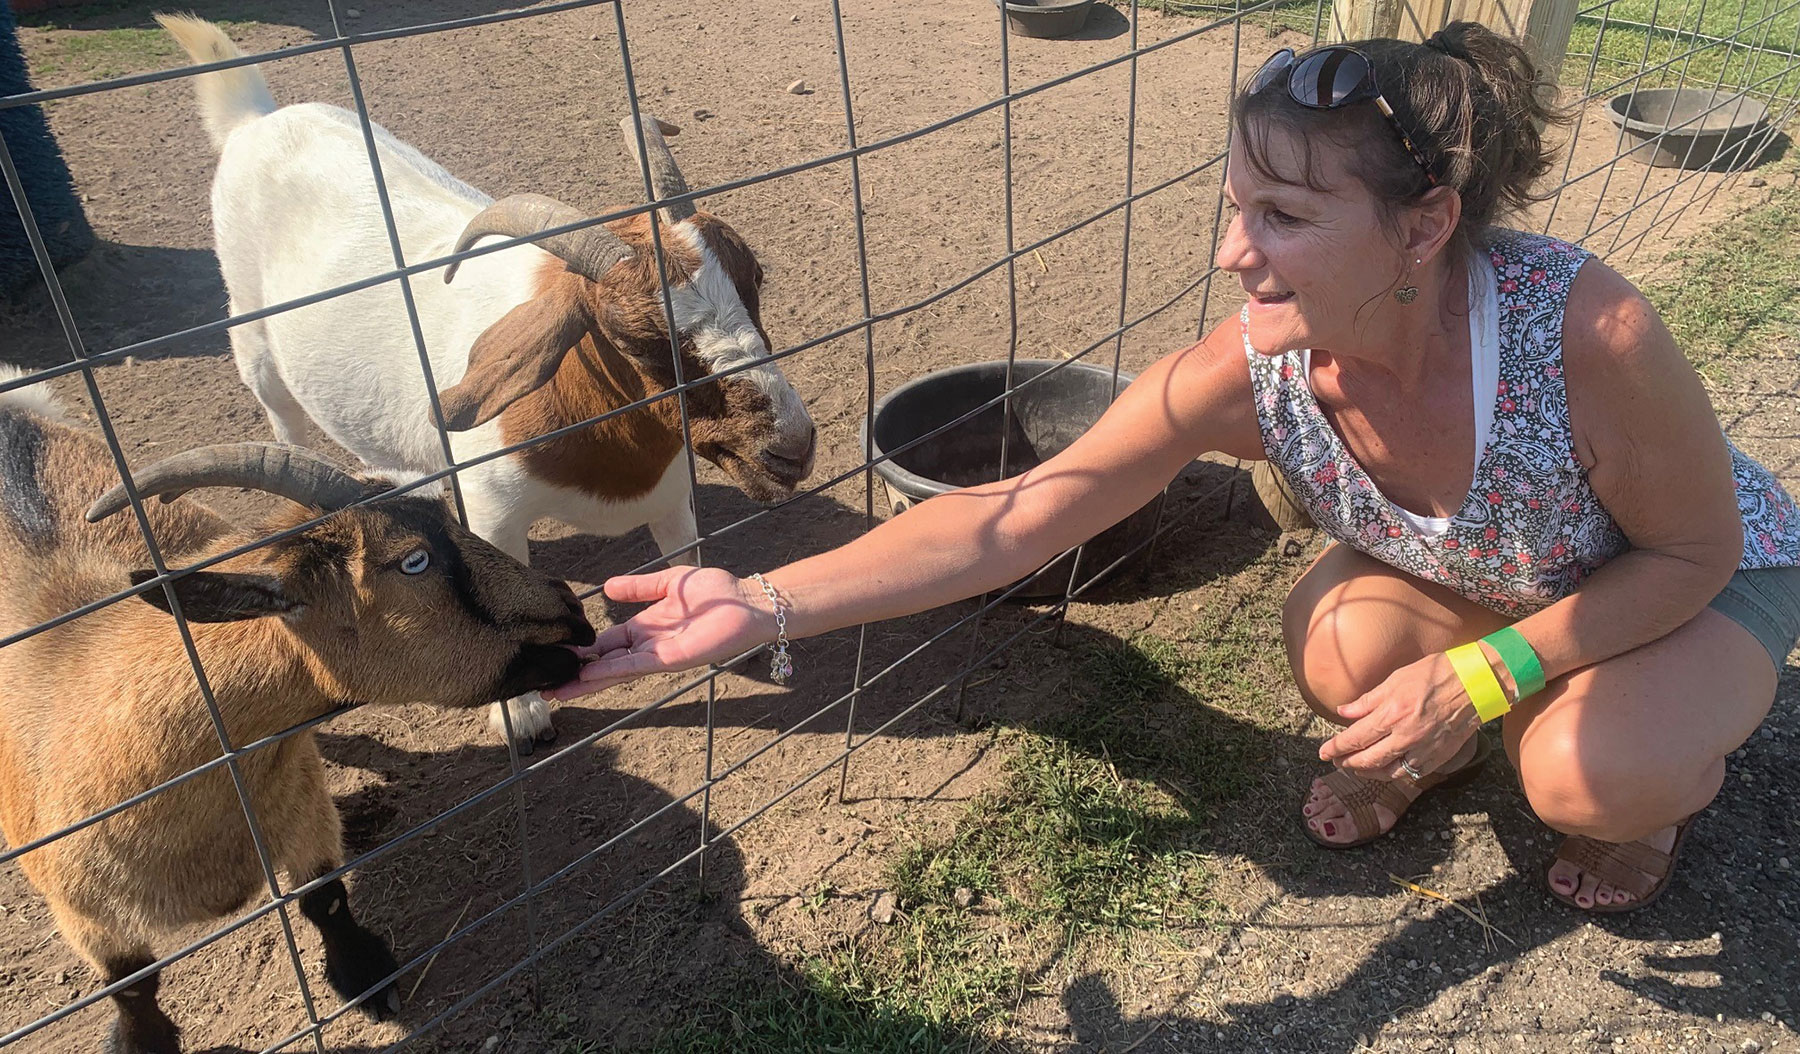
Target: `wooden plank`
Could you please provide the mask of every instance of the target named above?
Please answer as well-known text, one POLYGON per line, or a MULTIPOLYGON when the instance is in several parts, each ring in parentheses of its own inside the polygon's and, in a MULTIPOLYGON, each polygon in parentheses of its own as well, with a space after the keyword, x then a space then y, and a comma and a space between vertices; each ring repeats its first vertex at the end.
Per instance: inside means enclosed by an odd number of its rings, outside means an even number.
POLYGON ((1340 41, 1385 36, 1421 42, 1450 22, 1464 20, 1479 22, 1500 33, 1525 40, 1549 83, 1557 82, 1577 7, 1577 0, 1333 0, 1331 21, 1332 39, 1340 41))

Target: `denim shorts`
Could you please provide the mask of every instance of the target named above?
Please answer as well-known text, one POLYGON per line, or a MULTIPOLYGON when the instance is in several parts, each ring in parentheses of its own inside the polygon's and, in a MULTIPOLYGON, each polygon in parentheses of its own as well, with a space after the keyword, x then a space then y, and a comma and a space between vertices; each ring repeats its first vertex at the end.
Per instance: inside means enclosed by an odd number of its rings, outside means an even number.
POLYGON ((1785 666, 1787 658, 1800 636, 1800 566, 1739 570, 1708 606, 1745 628, 1764 646, 1778 672, 1785 666))

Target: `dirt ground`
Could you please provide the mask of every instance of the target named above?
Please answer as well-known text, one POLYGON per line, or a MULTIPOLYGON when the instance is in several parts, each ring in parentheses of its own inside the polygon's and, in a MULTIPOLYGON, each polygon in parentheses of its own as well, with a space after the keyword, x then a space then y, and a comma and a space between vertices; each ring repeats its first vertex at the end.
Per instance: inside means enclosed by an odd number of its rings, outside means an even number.
MULTIPOLYGON (((993 782, 1000 762, 985 721, 1029 722, 1054 707, 1066 651, 1034 633, 968 692, 962 722, 940 701, 903 720, 853 759, 844 803, 833 770, 711 847, 701 899, 690 866, 656 883, 655 876, 833 759, 845 740, 844 706, 801 724, 850 687, 859 641, 847 632, 800 643, 792 688, 727 674, 713 710, 694 698, 630 716, 680 682, 661 678, 559 708, 560 747, 618 723, 603 739, 538 763, 520 800, 501 793, 358 868, 351 881, 358 912, 408 956, 473 922, 480 928, 404 980, 401 1023, 371 1026, 352 1013, 326 1031, 330 1050, 376 1050, 443 1013, 540 944, 648 882, 650 891, 442 1024, 417 1049, 539 1051, 570 1035, 633 1047, 733 987, 793 974, 792 947, 820 923, 794 900, 829 882, 849 907, 871 898, 895 841, 993 782), (540 881, 649 815, 657 818, 561 878, 525 908, 497 909, 523 888, 522 856, 540 881), (700 798, 710 720, 718 772, 801 726, 700 798)), ((1274 686, 1294 715, 1265 781, 1218 829, 1222 889, 1234 916, 1214 946, 1146 964, 1142 991, 1066 963, 1049 967, 1021 1003, 1015 1045, 1026 1050, 1309 1050, 1792 1049, 1800 994, 1800 823, 1784 804, 1800 742, 1791 665, 1774 716, 1734 763, 1724 795, 1692 836, 1682 876, 1657 910, 1616 920, 1582 919, 1553 905, 1540 886, 1549 847, 1502 765, 1453 802, 1432 802, 1399 834, 1362 853, 1325 857, 1302 839, 1292 815, 1319 735, 1289 686, 1274 686), (1392 885, 1390 871, 1482 905, 1500 937, 1392 885)), ((615 124, 627 108, 611 6, 359 47, 356 64, 374 118, 486 192, 539 191, 588 208, 636 202, 634 170, 615 124)), ((207 225, 211 152, 181 81, 54 102, 48 112, 103 245, 62 277, 86 348, 102 352, 222 317, 225 300, 207 225)), ((696 188, 840 151, 847 134, 828 3, 730 5, 671 0, 624 9, 644 107, 684 127, 673 146, 696 188)), ((997 110, 862 160, 870 281, 876 312, 915 303, 1005 253, 1002 114, 997 110)), ((508 763, 478 714, 418 707, 347 713, 320 734, 354 853, 404 833, 505 775, 508 763)), ((907 132, 993 98, 1002 87, 991 4, 941 2, 909 6, 847 5, 845 29, 858 136, 864 144, 907 132)), ((839 163, 726 193, 703 203, 743 232, 768 269, 764 322, 777 345, 803 342, 862 318, 848 163, 839 163)), ((1231 466, 1198 462, 1174 485, 1170 513, 1179 523, 1148 573, 1071 612, 1073 639, 1107 640, 1174 623, 1224 590, 1279 587, 1246 578, 1307 556, 1249 524, 1231 466)), ((1016 244, 1026 246, 1113 203, 1124 193, 1129 64, 1019 100, 1011 110, 1016 244)), ((134 461, 205 441, 268 437, 220 334, 171 344, 96 371, 108 411, 134 461)), ((280 928, 264 918, 166 971, 163 993, 192 1050, 260 1050, 306 1023, 280 928)), ((1221 149, 1235 43, 1248 64, 1294 38, 1251 25, 1214 30, 1137 62, 1136 187, 1173 179, 1221 149)), ((1119 323, 1123 215, 1115 212, 1018 260, 1017 345, 1021 357, 1058 358, 1100 341, 1119 323)), ((876 391, 945 364, 1005 357, 1011 328, 1006 268, 928 307, 873 328, 876 391)), ((14 864, 0 865, 0 1033, 96 989, 14 864)), ((1206 170, 1135 205, 1126 317, 1162 306, 1205 272, 1215 212, 1217 171, 1206 170)), ((855 479, 709 543, 707 561, 749 571, 823 549, 863 529, 864 485, 855 479)), ((865 402, 863 337, 853 333, 785 363, 821 430, 820 480, 856 465, 865 402)), ((1795 485, 1797 369, 1785 356, 1716 397, 1736 437, 1795 485)), ((1078 40, 1011 40, 1015 89, 1122 53, 1131 41, 1124 17, 1103 7, 1078 40)), ((589 586, 654 557, 647 535, 590 539, 543 524, 533 562, 589 586)), ((866 733, 932 690, 971 654, 960 634, 907 663, 857 698, 854 727, 866 733)), ((272 49, 330 34, 323 4, 249 0, 197 6, 201 15, 253 22, 237 35, 245 48, 272 49)), ((1673 183, 1673 174, 1625 166, 1571 188, 1552 228, 1568 236, 1673 183)), ((1236 306, 1224 287, 1189 295, 1124 338, 1124 368, 1139 369, 1236 306)), ((0 359, 33 367, 67 361, 69 346, 41 297, 4 306, 0 359)), ((351 102, 341 53, 321 52, 264 67, 278 101, 351 102)), ((1639 275, 1718 216, 1771 193, 1742 179, 1617 266, 1639 275)), ((967 609, 953 608, 870 628, 864 670, 880 670, 967 609)), ((35 64, 82 32, 147 25, 147 6, 128 4, 22 34, 35 64)), ((361 31, 496 10, 484 0, 393 0, 352 22, 361 31)), ((92 1051, 112 1013, 103 1003, 27 1038, 20 1050, 92 1051)), ((756 509, 702 464, 701 526, 729 524, 756 509)), ((1574 152, 1577 174, 1611 155, 1613 128, 1591 113, 1574 152)), ((330 1007, 311 930, 295 926, 312 993, 330 1007)), ((1198 29, 1200 21, 1144 15, 1144 43, 1198 29)), ((1009 608, 985 623, 990 643, 1029 614, 1009 608)), ((1666 216, 1691 200, 1697 181, 1670 190, 1666 216)), ((86 406, 78 379, 64 378, 58 393, 86 406)))

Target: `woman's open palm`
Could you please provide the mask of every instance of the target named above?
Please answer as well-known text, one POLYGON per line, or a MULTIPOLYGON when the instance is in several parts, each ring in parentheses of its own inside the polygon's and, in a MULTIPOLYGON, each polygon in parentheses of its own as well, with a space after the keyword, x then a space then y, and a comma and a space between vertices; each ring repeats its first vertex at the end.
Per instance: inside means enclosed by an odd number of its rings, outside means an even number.
POLYGON ((543 693, 552 700, 569 700, 652 673, 682 670, 730 658, 772 637, 774 628, 772 612, 755 604, 736 577, 718 568, 675 567, 654 574, 614 577, 604 584, 606 596, 619 602, 651 602, 651 606, 625 622, 608 628, 579 653, 587 660, 577 680, 543 693))

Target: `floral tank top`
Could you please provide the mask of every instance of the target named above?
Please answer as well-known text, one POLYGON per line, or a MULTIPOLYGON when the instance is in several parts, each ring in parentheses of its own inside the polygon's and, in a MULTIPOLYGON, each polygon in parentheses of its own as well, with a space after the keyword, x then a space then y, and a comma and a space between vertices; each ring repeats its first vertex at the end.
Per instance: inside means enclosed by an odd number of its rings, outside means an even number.
MULTIPOLYGON (((1595 569, 1629 548, 1629 541, 1595 494, 1574 452, 1562 366, 1562 318, 1570 286, 1589 252, 1544 236, 1495 229, 1471 265, 1486 260, 1496 273, 1499 379, 1492 425, 1476 460, 1472 489, 1441 532, 1423 532, 1382 494, 1339 438, 1310 391, 1303 352, 1264 356, 1249 345, 1245 312, 1245 343, 1265 453, 1320 528, 1347 545, 1501 613, 1521 617, 1572 594, 1595 569)), ((1745 538, 1741 569, 1800 566, 1800 511, 1772 474, 1728 442, 1745 538)))

